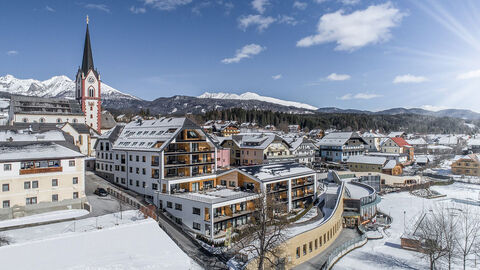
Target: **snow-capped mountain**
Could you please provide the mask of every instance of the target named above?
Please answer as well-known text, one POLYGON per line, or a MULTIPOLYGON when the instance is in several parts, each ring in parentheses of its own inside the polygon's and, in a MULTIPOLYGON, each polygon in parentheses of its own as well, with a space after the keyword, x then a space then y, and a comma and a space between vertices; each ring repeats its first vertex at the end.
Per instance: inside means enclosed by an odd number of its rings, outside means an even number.
MULTIPOLYGON (((55 76, 47 80, 43 81, 32 79, 18 79, 11 75, 7 74, 6 76, 0 77, 0 90, 11 94, 15 94, 31 96, 46 97, 74 98, 75 94, 75 82, 66 76, 55 76)), ((118 100, 122 99, 137 100, 141 100, 133 95, 123 93, 102 82, 102 98, 109 100, 118 100)))
POLYGON ((268 102, 277 104, 285 106, 294 107, 312 110, 317 110, 318 108, 308 104, 298 102, 290 101, 283 100, 271 97, 262 96, 255 93, 250 92, 246 92, 240 95, 220 92, 218 93, 212 93, 206 92, 201 95, 197 97, 199 98, 222 99, 228 99, 251 100, 256 100, 268 102))

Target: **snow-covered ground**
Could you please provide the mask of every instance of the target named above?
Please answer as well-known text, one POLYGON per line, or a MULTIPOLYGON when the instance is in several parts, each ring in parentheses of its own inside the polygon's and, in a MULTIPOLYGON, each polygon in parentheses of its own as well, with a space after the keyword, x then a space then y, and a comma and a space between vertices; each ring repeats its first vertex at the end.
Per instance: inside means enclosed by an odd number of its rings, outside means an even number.
POLYGON ((306 214, 296 221, 293 223, 302 223, 307 221, 310 220, 318 215, 317 208, 317 206, 315 206, 311 208, 306 214))
POLYGON ((89 212, 83 209, 72 209, 70 210, 62 210, 33 215, 20 218, 7 220, 3 221, 0 221, 0 228, 16 226, 29 224, 46 222, 53 221, 63 220, 80 217, 88 214, 89 212))
POLYGON ((145 219, 139 211, 123 211, 122 216, 118 213, 97 217, 73 221, 8 231, 0 233, 11 241, 10 245, 0 247, 0 259, 2 263, 1 269, 102 269, 106 270, 115 269, 200 269, 202 268, 186 255, 152 219, 145 219))
MULTIPOLYGON (((434 186, 430 188, 448 196, 437 199, 426 199, 414 196, 406 192, 389 194, 383 197, 378 207, 384 212, 393 217, 393 222, 382 240, 369 240, 366 245, 349 253, 336 264, 333 269, 339 270, 352 269, 428 269, 428 262, 420 257, 419 253, 405 250, 400 248, 400 238, 404 231, 404 210, 405 212, 405 223, 407 227, 415 221, 423 209, 429 209, 433 204, 441 202, 450 202, 454 203, 451 199, 466 199, 477 200, 480 192, 480 186, 476 185, 460 183, 456 183, 448 186, 434 186)), ((470 269, 474 269, 473 263, 470 261, 470 269)))

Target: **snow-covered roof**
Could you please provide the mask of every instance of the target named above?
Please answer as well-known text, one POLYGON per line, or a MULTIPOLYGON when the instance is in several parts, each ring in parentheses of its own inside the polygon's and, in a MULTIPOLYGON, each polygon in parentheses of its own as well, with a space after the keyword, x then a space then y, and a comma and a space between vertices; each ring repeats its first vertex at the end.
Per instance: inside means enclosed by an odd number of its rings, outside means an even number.
POLYGON ((420 138, 415 138, 417 139, 412 139, 406 140, 407 143, 411 145, 425 145, 428 143, 424 140, 426 139, 420 138))
POLYGON ((51 130, 43 132, 32 132, 29 130, 0 130, 0 142, 5 142, 9 141, 18 142, 24 142, 47 141, 65 141, 64 133, 58 130, 51 130))
POLYGON ((370 156, 360 155, 356 155, 358 156, 350 156, 347 160, 346 162, 349 163, 357 163, 366 164, 383 165, 388 160, 384 157, 370 156))
POLYGON ((85 156, 78 152, 56 143, 50 142, 37 142, 35 143, 27 143, 23 144, 17 143, 0 143, 0 161, 12 161, 31 160, 54 159, 59 159, 80 157, 85 156))
POLYGON ((322 146, 341 146, 345 144, 349 139, 353 138, 363 140, 357 133, 353 132, 335 132, 325 135, 318 143, 322 146))
POLYGON ((393 169, 397 164, 395 160, 390 160, 384 165, 383 169, 393 169))
POLYGON ((315 173, 315 171, 309 168, 304 166, 297 163, 276 163, 278 164, 248 166, 237 168, 242 172, 254 177, 256 179, 263 182, 267 182, 275 180, 280 179, 297 176, 298 177, 310 175, 315 173))
POLYGON ((392 138, 395 137, 400 137, 406 134, 404 133, 406 132, 399 131, 397 132, 392 132, 388 134, 388 137, 392 138))

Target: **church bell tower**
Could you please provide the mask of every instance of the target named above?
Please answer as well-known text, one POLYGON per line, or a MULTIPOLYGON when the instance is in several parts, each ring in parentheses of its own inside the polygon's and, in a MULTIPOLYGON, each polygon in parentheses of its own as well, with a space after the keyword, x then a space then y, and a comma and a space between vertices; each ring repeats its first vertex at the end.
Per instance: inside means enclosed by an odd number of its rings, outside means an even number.
POLYGON ((89 19, 87 14, 86 23, 87 23, 86 32, 83 55, 82 66, 78 69, 76 77, 76 91, 75 95, 76 99, 80 104, 85 116, 85 123, 100 133, 101 131, 101 83, 100 76, 94 66, 89 31, 89 19))

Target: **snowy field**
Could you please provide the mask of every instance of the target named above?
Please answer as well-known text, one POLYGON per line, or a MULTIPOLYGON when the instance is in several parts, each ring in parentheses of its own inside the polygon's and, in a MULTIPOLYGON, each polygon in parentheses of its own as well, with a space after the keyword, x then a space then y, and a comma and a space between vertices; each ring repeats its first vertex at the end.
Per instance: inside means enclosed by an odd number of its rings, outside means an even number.
POLYGON ((0 247, 0 259, 2 263, 1 269, 100 269, 104 270, 117 269, 200 269, 202 268, 186 255, 152 219, 146 219, 137 211, 123 211, 122 216, 118 213, 92 218, 21 229, 2 232, 1 235, 10 239, 11 245, 0 247))
MULTIPOLYGON (((366 245, 349 253, 336 264, 333 269, 337 270, 362 269, 428 269, 429 267, 428 262, 420 257, 419 253, 405 250, 400 248, 400 237, 404 231, 404 210, 405 212, 405 223, 407 227, 415 222, 417 218, 423 209, 427 209, 435 203, 444 202, 452 202, 452 199, 466 199, 477 200, 479 196, 480 186, 470 184, 456 183, 449 186, 434 186, 432 189, 448 196, 437 199, 424 199, 411 195, 407 192, 389 194, 383 197, 379 205, 379 209, 393 217, 393 222, 390 229, 386 230, 387 234, 381 240, 369 240, 366 245)), ((473 262, 470 262, 469 269, 479 269, 479 265, 475 268, 473 262)), ((456 267, 461 265, 457 264, 454 268, 456 267)))

